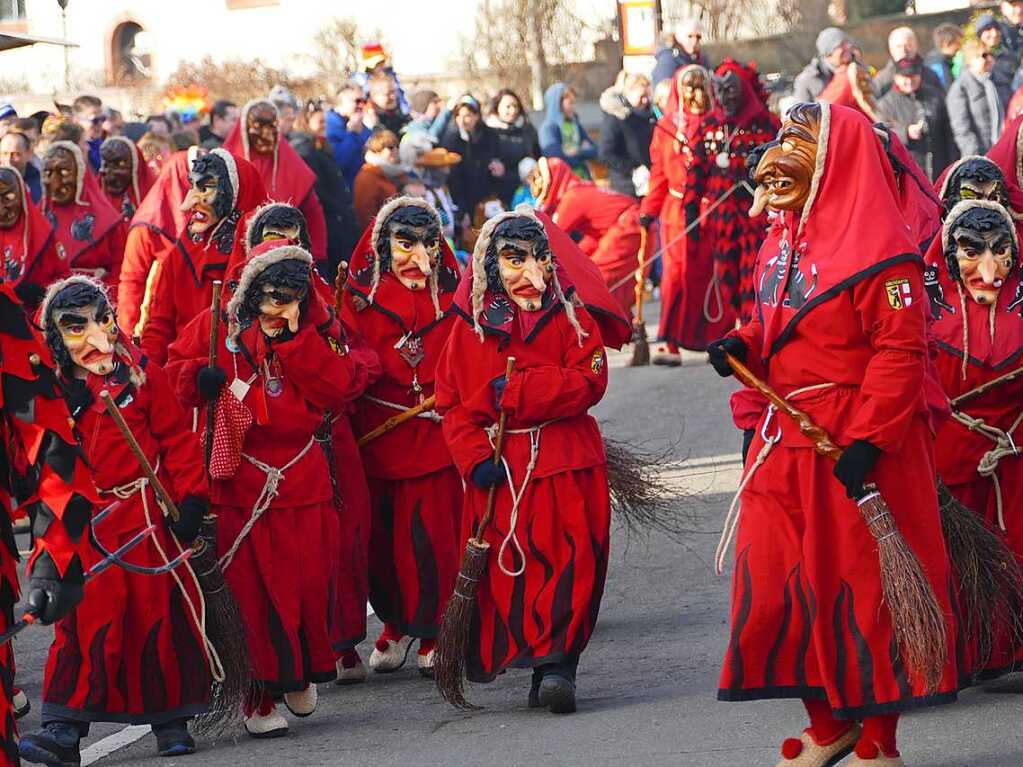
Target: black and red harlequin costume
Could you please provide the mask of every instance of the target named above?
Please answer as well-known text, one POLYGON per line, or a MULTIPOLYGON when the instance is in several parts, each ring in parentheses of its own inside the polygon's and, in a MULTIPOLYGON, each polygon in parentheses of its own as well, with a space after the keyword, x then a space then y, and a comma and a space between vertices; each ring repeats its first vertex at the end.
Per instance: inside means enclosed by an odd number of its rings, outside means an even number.
MULTIPOLYGON (((97 496, 88 469, 80 453, 68 412, 56 381, 51 353, 27 319, 10 285, 2 284, 0 290, 0 379, 3 395, 3 417, 0 421, 6 461, 11 470, 0 477, 0 501, 3 507, 0 529, 0 630, 7 630, 13 622, 13 608, 20 594, 16 570, 18 555, 12 528, 13 521, 28 509, 32 522, 35 545, 28 567, 30 575, 47 570, 72 582, 83 583, 82 543, 97 496)), ((11 767, 19 764, 17 733, 11 702, 14 679, 11 643, 0 647, 0 765, 11 767)))
MULTIPOLYGON (((463 274, 454 303, 459 316, 437 370, 437 395, 448 445, 465 483, 461 541, 474 535, 489 494, 472 480, 473 469, 494 457, 489 431, 499 418, 491 381, 504 375, 508 356, 516 357, 515 367, 505 386, 500 406, 508 415, 504 456, 512 480, 498 486, 494 520, 484 537, 490 545, 489 562, 479 588, 468 649, 467 674, 472 681, 489 682, 508 667, 534 668, 534 693, 543 673, 558 673, 574 678, 579 658, 591 637, 600 607, 608 563, 610 508, 605 450, 597 423, 587 411, 602 398, 608 381, 602 329, 606 326, 616 345, 621 345, 619 314, 588 312, 565 265, 579 253, 574 243, 549 220, 529 213, 504 213, 484 224, 469 269, 463 274), (554 259, 556 274, 538 311, 526 312, 488 284, 485 260, 496 226, 517 216, 542 221, 554 259), (510 484, 521 497, 513 504, 510 484)), ((602 307, 614 304, 600 277, 576 271, 603 299, 602 307)))
MULTIPOLYGON (((444 609, 452 591, 459 566, 459 526, 462 485, 447 448, 440 424, 434 417, 416 417, 364 446, 361 451, 373 506, 369 561, 371 605, 385 626, 376 648, 379 653, 397 652, 393 646, 409 636, 419 638, 418 662, 423 669, 432 668, 432 653, 444 609)), ((363 338, 379 357, 384 371, 357 404, 352 420, 356 435, 364 435, 401 411, 415 406, 434 393, 434 372, 455 319, 449 311, 458 277, 458 264, 446 241, 440 239, 440 258, 424 289, 415 291, 404 286, 391 271, 380 268, 391 216, 407 205, 424 209, 442 232, 437 212, 424 201, 401 196, 383 206, 353 252, 342 305, 342 322, 363 338)))
MULTIPOLYGON (((56 719, 78 723, 80 732, 87 732, 89 721, 158 725, 205 712, 211 684, 201 627, 202 594, 187 562, 171 572, 155 575, 131 572, 119 566, 110 567, 88 584, 82 606, 58 623, 46 666, 42 713, 44 722, 56 719)), ((119 501, 119 507, 95 527, 95 536, 107 551, 114 551, 152 523, 157 526, 152 535, 124 558, 133 564, 156 568, 167 564, 184 552, 183 545, 174 537, 135 456, 98 396, 108 390, 176 505, 190 498, 205 507, 208 495, 200 450, 186 416, 162 368, 147 360, 122 334, 115 348, 116 370, 106 377, 90 373, 83 385, 87 391, 74 415, 83 453, 95 473, 95 482, 104 505, 119 501)), ((50 344, 62 344, 49 307, 61 291, 77 282, 97 289, 90 278, 75 276, 51 285, 40 309, 40 320, 50 344)), ((100 551, 90 546, 82 557, 87 569, 102 560, 100 551)))
MULTIPOLYGON (((745 344, 749 368, 818 424, 842 447, 863 439, 881 450, 868 479, 877 484, 908 544, 922 564, 944 614, 951 648, 955 637, 950 574, 936 502, 933 434, 924 382, 927 363, 926 308, 921 255, 899 211, 897 185, 882 146, 867 120, 853 110, 821 103, 821 128, 811 194, 802 212, 785 211, 776 218, 761 250, 756 273, 758 312, 753 322, 731 334, 745 344)), ((893 655, 895 645, 890 614, 882 599, 876 544, 856 507, 832 473, 835 463, 817 454, 793 422, 770 411, 756 422, 737 425, 758 429, 749 452, 749 465, 765 446, 765 438, 781 435, 743 489, 736 545, 731 635, 722 671, 718 698, 730 701, 782 698, 802 698, 812 720, 806 736, 821 744, 858 737, 850 722, 865 720, 856 750, 860 758, 896 757, 895 728, 899 712, 955 700, 957 684, 956 652, 950 651, 940 686, 929 694, 893 655)), ((786 742, 786 760, 797 757, 801 745, 786 742)))

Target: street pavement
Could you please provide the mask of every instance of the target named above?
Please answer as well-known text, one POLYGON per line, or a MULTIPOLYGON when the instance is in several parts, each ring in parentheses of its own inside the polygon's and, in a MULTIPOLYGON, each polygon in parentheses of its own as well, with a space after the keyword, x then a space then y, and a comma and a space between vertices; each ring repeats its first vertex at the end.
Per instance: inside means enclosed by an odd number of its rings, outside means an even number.
MULTIPOLYGON (((683 545, 657 535, 646 538, 615 531, 611 564, 599 624, 579 667, 579 713, 566 717, 526 708, 529 671, 512 670, 490 685, 470 685, 469 697, 484 709, 466 714, 450 708, 413 666, 355 687, 320 686, 320 709, 302 721, 290 716, 291 734, 278 740, 254 741, 241 733, 236 741, 202 742, 196 756, 159 759, 150 734, 102 759, 101 765, 241 767, 245 765, 317 766, 322 765, 540 767, 622 765, 702 767, 774 767, 782 739, 799 734, 805 723, 802 707, 797 701, 722 703, 715 700, 719 665, 727 638, 729 580, 713 574, 712 560, 722 521, 739 478, 738 436, 728 417, 727 399, 736 384, 720 378, 695 354, 679 369, 623 367, 627 353, 613 355, 609 392, 594 412, 607 434, 653 451, 666 450, 664 470, 693 520, 693 530, 683 545)), ((1023 762, 1020 695, 971 690, 955 705, 912 714, 902 719, 900 746, 911 767, 1019 767, 1023 762)), ((49 629, 31 629, 17 643, 18 679, 36 708, 21 724, 23 731, 35 728, 49 629)), ((136 733, 119 725, 96 725, 86 742, 104 751, 136 733)), ((371 616, 369 634, 374 638, 381 625, 371 616)), ((368 659, 371 640, 359 649, 368 659)))

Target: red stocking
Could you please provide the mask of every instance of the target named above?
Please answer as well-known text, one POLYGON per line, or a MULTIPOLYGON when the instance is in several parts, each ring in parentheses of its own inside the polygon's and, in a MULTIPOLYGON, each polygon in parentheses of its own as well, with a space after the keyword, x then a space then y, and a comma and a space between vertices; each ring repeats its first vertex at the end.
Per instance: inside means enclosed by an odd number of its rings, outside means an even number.
POLYGON ((244 714, 248 717, 258 712, 259 715, 266 716, 275 708, 272 696, 264 690, 257 696, 251 697, 246 703, 244 707, 244 714))
POLYGON ((856 754, 862 759, 875 759, 881 754, 893 758, 899 756, 896 743, 896 732, 899 714, 893 714, 868 717, 864 719, 862 735, 855 747, 856 754))
POLYGON ((437 639, 420 639, 418 653, 421 656, 425 656, 435 649, 437 643, 437 639))
POLYGON ((392 624, 385 623, 383 630, 376 643, 376 648, 382 652, 387 649, 387 641, 398 642, 403 636, 402 631, 392 624))
MULTIPOLYGON (((852 723, 839 720, 835 718, 830 707, 827 702, 814 699, 803 699, 803 703, 809 716, 810 722, 809 732, 814 742, 821 746, 827 746, 834 742, 848 731, 852 723)), ((787 759, 794 759, 802 752, 803 744, 799 739, 789 738, 782 745, 782 755, 787 759)))

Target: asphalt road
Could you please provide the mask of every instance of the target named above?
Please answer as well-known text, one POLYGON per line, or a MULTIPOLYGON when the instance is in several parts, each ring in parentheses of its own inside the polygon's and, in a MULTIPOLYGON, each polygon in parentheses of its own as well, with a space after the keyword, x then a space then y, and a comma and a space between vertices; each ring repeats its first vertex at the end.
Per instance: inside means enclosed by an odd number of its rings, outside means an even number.
MULTIPOLYGON (((738 438, 728 419, 727 397, 734 386, 694 358, 680 369, 620 367, 625 355, 612 359, 611 388, 596 412, 610 436, 669 452, 664 467, 693 517, 694 531, 684 546, 657 535, 645 540, 617 531, 600 622, 579 668, 579 712, 563 717, 526 708, 529 672, 513 670, 490 685, 470 687, 470 699, 485 707, 481 712, 459 713, 440 700, 432 684, 411 668, 352 687, 320 686, 320 708, 310 719, 292 720, 290 735, 274 741, 254 741, 241 734, 234 742, 200 743, 200 751, 192 757, 159 760, 150 734, 104 758, 103 765, 240 767, 244 765, 371 765, 375 767, 419 765, 523 767, 625 765, 703 767, 773 767, 783 738, 800 734, 805 717, 799 702, 719 703, 715 697, 719 665, 727 638, 729 580, 714 576, 711 564, 721 523, 738 480, 738 438)), ((1021 696, 971 690, 956 705, 912 714, 903 720, 900 744, 907 764, 917 767, 1017 767, 1023 763, 1023 735, 1020 728, 1021 696)), ((35 628, 17 642, 18 680, 37 707, 49 631, 35 628)), ((124 729, 120 725, 95 726, 86 746, 124 729)), ((39 725, 35 711, 20 723, 24 731, 39 725)), ((380 625, 370 618, 371 638, 380 625)))

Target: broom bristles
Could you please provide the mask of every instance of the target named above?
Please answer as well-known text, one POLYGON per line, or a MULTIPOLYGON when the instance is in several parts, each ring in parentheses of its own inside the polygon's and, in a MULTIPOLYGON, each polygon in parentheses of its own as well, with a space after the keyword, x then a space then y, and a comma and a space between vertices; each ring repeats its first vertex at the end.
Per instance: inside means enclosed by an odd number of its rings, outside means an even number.
POLYGON ((860 510, 878 546, 881 583, 884 599, 888 606, 897 645, 909 671, 924 683, 928 695, 937 690, 941 682, 946 664, 948 643, 945 620, 937 599, 919 561, 898 529, 887 505, 880 495, 874 494, 860 504, 860 510))
POLYGON ((213 739, 241 723, 244 706, 255 692, 243 621, 239 607, 224 578, 215 551, 215 517, 208 516, 204 519, 202 535, 205 545, 200 553, 192 558, 191 563, 206 601, 206 620, 205 631, 219 658, 224 677, 223 681, 213 681, 208 711, 193 719, 193 733, 213 739))
POLYGON ((648 366, 650 363, 650 351, 645 324, 635 322, 633 328, 633 332, 631 340, 632 346, 632 357, 628 366, 648 366))
POLYGON ((489 544, 471 538, 467 544, 453 594, 446 605, 436 647, 434 671, 435 684, 442 697, 454 707, 465 710, 475 710, 479 708, 465 698, 464 687, 466 659, 471 623, 480 581, 485 571, 489 544))
POLYGON ((939 478, 938 494, 943 532, 958 585, 959 609, 966 635, 976 642, 978 669, 986 666, 994 649, 995 637, 999 630, 1007 633, 1015 648, 1023 642, 1023 573, 1017 560, 1000 535, 989 527, 982 518, 959 501, 939 478))

